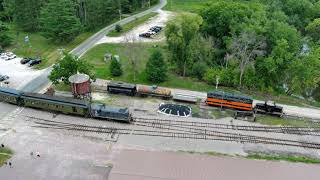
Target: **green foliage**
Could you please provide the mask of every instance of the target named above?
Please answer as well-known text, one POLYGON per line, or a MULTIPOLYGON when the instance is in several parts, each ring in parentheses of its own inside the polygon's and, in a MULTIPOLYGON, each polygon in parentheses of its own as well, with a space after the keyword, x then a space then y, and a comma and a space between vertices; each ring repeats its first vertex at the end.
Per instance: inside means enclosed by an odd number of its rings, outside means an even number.
POLYGON ((15 2, 14 3, 13 7, 14 11, 13 16, 14 14, 14 19, 17 25, 23 29, 24 31, 33 32, 38 30, 39 28, 39 20, 38 18, 40 14, 40 10, 45 0, 11 0, 15 2))
POLYGON ((162 54, 161 51, 157 50, 155 50, 151 55, 146 65, 146 75, 147 79, 151 82, 156 83, 164 82, 167 78, 167 67, 162 54))
POLYGON ((118 60, 116 58, 112 58, 109 68, 112 75, 112 76, 116 77, 117 76, 121 76, 123 72, 122 69, 120 61, 119 63, 118 60))
POLYGON ((115 27, 116 32, 118 32, 118 33, 122 31, 123 29, 121 25, 117 24, 115 27))
POLYGON ((9 36, 8 31, 9 30, 7 26, 0 21, 0 49, 1 47, 3 48, 8 47, 12 42, 12 38, 9 36))
POLYGON ((75 74, 80 73, 88 74, 89 75, 91 79, 95 79, 95 77, 91 71, 92 67, 89 63, 71 55, 71 54, 64 53, 64 58, 63 58, 56 64, 55 64, 51 73, 49 76, 49 78, 53 83, 54 84, 60 84, 58 83, 62 80, 65 84, 69 84, 69 80, 68 82, 69 77, 75 74))
POLYGON ((252 159, 260 159, 276 161, 287 161, 296 163, 298 162, 312 164, 319 164, 320 162, 320 160, 319 159, 315 159, 307 157, 300 156, 286 155, 282 155, 264 154, 249 154, 247 157, 247 158, 252 159))
POLYGON ((306 28, 306 30, 311 37, 312 37, 314 41, 320 41, 320 18, 316 18, 318 19, 314 19, 311 23, 310 22, 306 28))
POLYGON ((73 40, 81 31, 81 27, 80 20, 75 15, 75 10, 73 1, 59 0, 49 0, 45 7, 41 10, 40 22, 42 31, 44 36, 49 39, 55 42, 69 42, 73 40))
POLYGON ((192 69, 192 75, 198 79, 198 80, 202 80, 203 77, 206 72, 207 68, 208 68, 207 64, 206 64, 203 62, 195 62, 197 63, 193 64, 192 69))
POLYGON ((200 27, 202 23, 202 19, 199 15, 188 13, 183 13, 177 17, 169 22, 166 28, 166 32, 165 32, 167 39, 168 46, 170 51, 170 60, 176 64, 178 68, 177 69, 178 72, 184 76, 186 75, 187 68, 190 63, 191 65, 190 58, 187 57, 188 53, 188 48, 191 43, 193 39, 197 37, 200 27))
POLYGON ((6 160, 10 159, 12 156, 14 152, 10 149, 6 147, 2 148, 1 146, 0 149, 0 168, 6 161, 6 160))

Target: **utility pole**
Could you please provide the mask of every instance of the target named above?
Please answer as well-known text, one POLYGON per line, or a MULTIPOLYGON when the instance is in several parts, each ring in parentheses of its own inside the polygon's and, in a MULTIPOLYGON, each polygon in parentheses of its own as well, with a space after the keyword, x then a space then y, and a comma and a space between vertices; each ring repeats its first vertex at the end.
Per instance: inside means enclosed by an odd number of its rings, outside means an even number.
POLYGON ((121 0, 118 0, 119 6, 119 10, 120 22, 122 20, 122 16, 121 5, 121 0))

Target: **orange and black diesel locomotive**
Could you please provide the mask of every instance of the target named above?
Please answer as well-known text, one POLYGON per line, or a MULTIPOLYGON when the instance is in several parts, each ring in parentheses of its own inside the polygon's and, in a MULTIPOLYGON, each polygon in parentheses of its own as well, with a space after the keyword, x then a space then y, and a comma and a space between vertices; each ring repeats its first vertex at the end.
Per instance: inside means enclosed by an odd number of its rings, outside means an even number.
POLYGON ((206 101, 207 105, 215 106, 217 107, 234 109, 244 111, 252 111, 253 109, 253 100, 252 98, 241 95, 229 93, 222 91, 212 91, 207 93, 207 97, 206 101))

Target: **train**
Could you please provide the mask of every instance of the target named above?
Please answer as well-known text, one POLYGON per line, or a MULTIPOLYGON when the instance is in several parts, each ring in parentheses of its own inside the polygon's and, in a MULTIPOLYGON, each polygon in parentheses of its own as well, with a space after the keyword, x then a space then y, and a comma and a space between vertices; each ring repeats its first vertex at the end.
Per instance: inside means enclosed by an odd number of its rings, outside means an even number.
POLYGON ((249 97, 241 95, 229 93, 222 91, 212 91, 207 93, 207 97, 206 102, 208 105, 219 107, 228 108, 243 111, 253 111, 253 99, 249 97))
MULTIPOLYGON (((213 106, 222 108, 226 108, 236 110, 236 114, 240 116, 249 116, 253 114, 258 113, 272 115, 282 116, 283 112, 283 108, 274 104, 270 106, 270 103, 257 103, 255 107, 253 104, 253 98, 239 94, 231 93, 217 90, 207 92, 207 96, 205 101, 208 106, 213 106)), ((179 94, 177 93, 173 95, 170 89, 160 87, 156 86, 151 86, 139 85, 121 82, 116 82, 112 81, 107 84, 107 91, 110 93, 119 93, 128 95, 133 96, 140 96, 144 97, 148 96, 159 97, 165 99, 172 99, 176 101, 181 101, 191 103, 196 103, 202 100, 195 96, 186 94, 179 94)))
POLYGON ((166 88, 159 87, 155 85, 151 86, 142 85, 130 84, 129 83, 110 81, 107 86, 107 91, 110 93, 119 94, 123 94, 127 95, 132 96, 149 97, 147 96, 155 97, 159 97, 165 99, 171 99, 172 97, 171 90, 166 88))
POLYGON ((82 100, 63 97, 57 96, 51 96, 43 94, 33 93, 28 93, 9 88, 0 87, 0 101, 20 106, 27 107, 49 111, 72 115, 87 117, 98 119, 119 121, 120 122, 131 123, 133 120, 132 115, 128 108, 111 107, 101 103, 92 103, 86 100, 82 100))

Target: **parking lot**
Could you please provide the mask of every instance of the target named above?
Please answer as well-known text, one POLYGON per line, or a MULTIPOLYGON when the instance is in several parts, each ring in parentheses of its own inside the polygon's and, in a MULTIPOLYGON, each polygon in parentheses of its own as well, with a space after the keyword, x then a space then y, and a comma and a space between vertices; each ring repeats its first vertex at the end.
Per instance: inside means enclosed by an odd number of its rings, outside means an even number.
POLYGON ((9 79, 1 81, 0 86, 7 86, 11 88, 15 88, 18 89, 22 87, 33 79, 40 75, 43 70, 36 70, 26 64, 21 64, 20 62, 22 58, 18 57, 11 59, 0 58, 0 75, 9 77, 9 79), (5 84, 5 82, 7 82, 10 84, 5 84))

